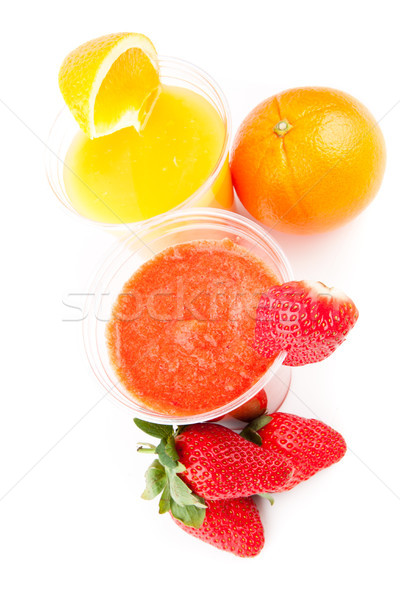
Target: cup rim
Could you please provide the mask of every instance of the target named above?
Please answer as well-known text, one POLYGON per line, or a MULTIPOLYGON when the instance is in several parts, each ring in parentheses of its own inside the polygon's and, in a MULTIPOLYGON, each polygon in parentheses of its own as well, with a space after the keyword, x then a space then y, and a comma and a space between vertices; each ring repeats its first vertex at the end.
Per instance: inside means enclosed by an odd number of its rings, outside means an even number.
MULTIPOLYGON (((266 372, 246 391, 230 402, 213 410, 189 416, 166 415, 156 411, 152 412, 150 408, 144 405, 140 406, 140 401, 133 399, 120 381, 117 387, 110 377, 100 355, 98 334, 95 315, 96 301, 101 289, 108 289, 108 284, 115 270, 115 262, 123 257, 128 245, 133 244, 132 253, 137 252, 140 242, 137 233, 132 233, 114 244, 92 279, 84 311, 87 318, 83 320, 83 335, 85 352, 89 363, 94 374, 103 387, 108 390, 108 395, 111 401, 120 408, 124 409, 132 415, 161 424, 185 424, 201 422, 218 418, 239 407, 265 387, 281 366, 286 356, 286 351, 280 352, 266 372), (104 276, 108 281, 103 281, 104 276)), ((262 226, 239 214, 216 208, 192 208, 158 216, 138 233, 143 235, 171 222, 171 226, 179 227, 179 222, 191 219, 220 219, 221 223, 228 220, 230 225, 244 226, 263 243, 267 245, 279 262, 279 273, 282 279, 282 283, 293 279, 293 274, 287 258, 278 244, 262 226)), ((100 342, 106 344, 105 339, 100 342)))
MULTIPOLYGON (((222 118, 225 125, 225 133, 224 142, 219 156, 213 169, 208 177, 196 191, 176 206, 163 213, 141 221, 114 223, 108 223, 94 220, 80 214, 73 206, 64 188, 64 183, 58 172, 58 162, 64 163, 64 157, 60 157, 52 147, 60 144, 60 134, 65 135, 66 128, 64 125, 62 132, 58 131, 64 118, 69 115, 73 118, 66 104, 59 110, 49 132, 46 145, 45 158, 45 170, 48 183, 63 209, 72 217, 91 226, 112 232, 122 232, 126 230, 128 233, 151 224, 158 216, 171 214, 184 209, 199 197, 203 196, 208 189, 212 187, 227 159, 232 135, 232 121, 230 108, 226 96, 215 79, 204 70, 188 61, 175 57, 159 55, 158 60, 160 68, 160 77, 162 78, 162 67, 167 68, 172 65, 186 69, 188 73, 197 76, 212 88, 221 104, 223 113, 222 118)), ((80 128, 76 123, 76 134, 80 128)))

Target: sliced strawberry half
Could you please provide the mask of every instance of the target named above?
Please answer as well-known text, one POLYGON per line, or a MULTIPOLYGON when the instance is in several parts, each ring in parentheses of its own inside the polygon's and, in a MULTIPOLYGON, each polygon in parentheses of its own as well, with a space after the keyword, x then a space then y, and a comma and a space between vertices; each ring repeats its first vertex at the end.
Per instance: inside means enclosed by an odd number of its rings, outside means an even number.
POLYGON ((344 340, 356 322, 359 314, 354 302, 345 294, 336 288, 328 287, 320 282, 304 281, 292 281, 281 285, 273 286, 261 297, 257 310, 255 334, 255 348, 263 357, 272 358, 283 349, 288 353, 283 364, 297 366, 321 361, 331 355, 344 340))

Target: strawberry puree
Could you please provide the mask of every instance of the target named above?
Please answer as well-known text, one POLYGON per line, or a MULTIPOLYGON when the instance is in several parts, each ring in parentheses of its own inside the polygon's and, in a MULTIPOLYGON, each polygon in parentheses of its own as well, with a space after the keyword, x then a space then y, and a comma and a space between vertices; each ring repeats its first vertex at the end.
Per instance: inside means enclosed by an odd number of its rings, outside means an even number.
POLYGON ((164 414, 180 416, 191 415, 209 411, 228 403, 247 390, 264 374, 274 360, 260 357, 253 349, 256 309, 260 294, 279 281, 262 261, 229 240, 217 241, 200 240, 170 247, 143 265, 125 285, 115 304, 107 335, 111 361, 121 381, 127 390, 144 404, 164 414))

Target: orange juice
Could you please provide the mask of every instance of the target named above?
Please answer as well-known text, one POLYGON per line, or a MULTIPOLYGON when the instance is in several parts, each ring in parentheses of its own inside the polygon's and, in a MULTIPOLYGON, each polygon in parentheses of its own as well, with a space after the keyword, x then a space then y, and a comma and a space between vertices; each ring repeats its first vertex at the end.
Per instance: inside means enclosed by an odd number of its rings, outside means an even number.
MULTIPOLYGON (((74 208, 82 215, 93 220, 108 223, 134 222, 147 219, 176 207, 193 195, 209 179, 220 160, 223 152, 226 132, 226 125, 217 111, 206 98, 186 88, 171 86, 163 86, 145 127, 138 133, 132 126, 108 135, 91 140, 81 131, 75 136, 66 155, 64 171, 64 182, 66 191, 74 208)), ((213 206, 229 209, 233 200, 232 187, 227 159, 211 187, 198 195, 192 206, 213 206)))

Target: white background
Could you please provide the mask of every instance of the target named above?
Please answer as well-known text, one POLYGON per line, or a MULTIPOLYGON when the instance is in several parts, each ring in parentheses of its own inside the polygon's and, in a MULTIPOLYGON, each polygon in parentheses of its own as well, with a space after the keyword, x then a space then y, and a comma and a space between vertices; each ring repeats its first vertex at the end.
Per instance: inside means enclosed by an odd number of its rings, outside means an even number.
POLYGON ((399 408, 399 256, 400 96, 398 20, 394 2, 337 2, 199 1, 60 2, 39 0, 3 5, 0 28, 1 60, 0 96, 1 234, 1 333, 2 363, 0 421, 0 591, 1 599, 87 599, 176 598, 257 597, 306 599, 399 598, 398 568, 400 531, 399 408), (344 434, 350 449, 342 462, 276 500, 275 506, 262 508, 267 546, 256 559, 238 559, 199 542, 179 530, 167 515, 158 516, 156 504, 142 501, 143 472, 149 459, 135 454, 135 443, 142 438, 127 414, 109 402, 91 372, 82 349, 81 324, 62 320, 71 315, 63 304, 69 293, 85 292, 92 275, 113 241, 109 235, 69 218, 59 206, 45 179, 42 143, 61 104, 56 75, 64 55, 78 44, 104 33, 128 30, 149 34, 161 54, 181 57, 200 65, 217 79, 231 103, 235 129, 250 109, 264 98, 291 86, 326 85, 345 90, 364 102, 380 122, 387 143, 388 159, 384 183, 375 201, 358 220, 333 233, 306 238, 275 234, 293 265, 296 278, 314 278, 342 288, 357 302, 361 318, 344 346, 326 362, 297 370, 285 410, 307 416, 316 415, 344 434))

